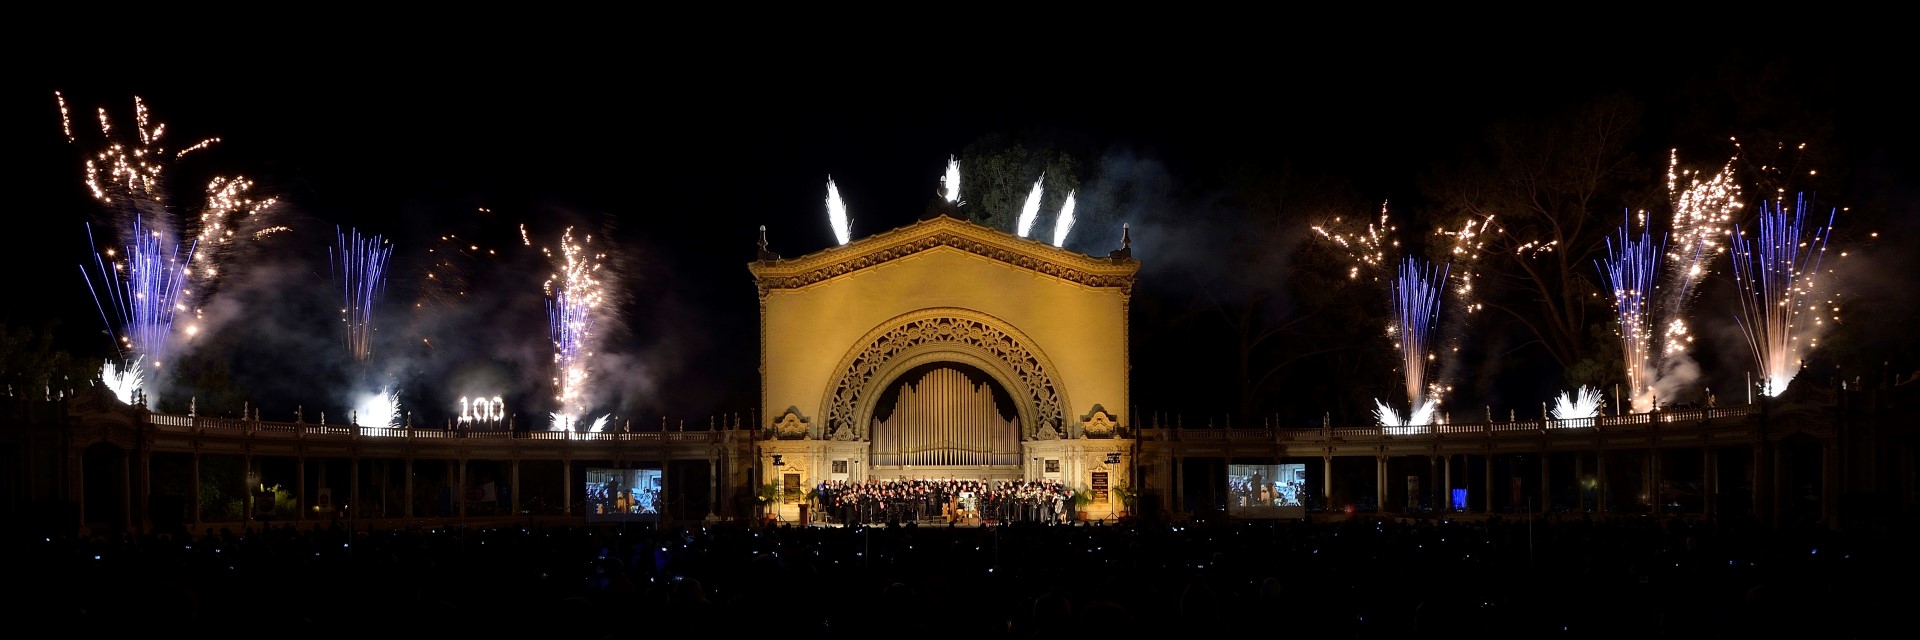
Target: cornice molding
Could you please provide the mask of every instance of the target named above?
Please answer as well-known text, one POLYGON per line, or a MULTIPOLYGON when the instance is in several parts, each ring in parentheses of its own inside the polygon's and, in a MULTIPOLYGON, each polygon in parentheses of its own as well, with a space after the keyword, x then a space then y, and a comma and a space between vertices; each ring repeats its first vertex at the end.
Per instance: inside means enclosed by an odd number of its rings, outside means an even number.
POLYGON ((802 288, 858 272, 884 263, 944 247, 955 249, 1064 281, 1092 288, 1116 288, 1129 296, 1140 264, 1130 257, 1099 258, 1071 252, 1037 240, 1023 238, 952 217, 939 216, 797 258, 764 260, 748 263, 762 296, 773 290, 802 288))

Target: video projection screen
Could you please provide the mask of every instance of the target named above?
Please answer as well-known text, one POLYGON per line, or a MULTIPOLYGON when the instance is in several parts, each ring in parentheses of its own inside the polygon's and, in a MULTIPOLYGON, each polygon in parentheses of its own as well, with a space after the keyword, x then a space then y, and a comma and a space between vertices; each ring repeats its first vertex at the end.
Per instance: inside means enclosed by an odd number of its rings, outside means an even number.
POLYGON ((1306 514, 1304 501, 1306 496, 1306 469, 1304 464, 1231 464, 1227 466, 1228 502, 1228 516, 1244 518, 1304 518, 1306 514))
POLYGON ((662 475, 660 469, 630 469, 588 468, 586 474, 587 522, 600 522, 630 520, 655 520, 659 514, 662 475))

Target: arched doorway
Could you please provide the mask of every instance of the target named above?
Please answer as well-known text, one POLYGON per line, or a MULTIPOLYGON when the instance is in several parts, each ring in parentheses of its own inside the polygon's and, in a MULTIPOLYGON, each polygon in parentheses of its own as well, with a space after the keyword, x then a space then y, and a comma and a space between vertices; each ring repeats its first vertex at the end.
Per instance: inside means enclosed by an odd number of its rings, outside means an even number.
POLYGON ((125 529, 128 525, 128 461, 126 449, 109 442, 98 442, 83 449, 81 462, 82 482, 82 520, 89 529, 96 531, 125 529))
POLYGON ((1810 522, 1819 521, 1824 513, 1825 485, 1824 487, 1826 441, 1805 433, 1795 433, 1780 439, 1777 451, 1779 466, 1776 472, 1780 515, 1783 522, 1803 521, 1810 522))

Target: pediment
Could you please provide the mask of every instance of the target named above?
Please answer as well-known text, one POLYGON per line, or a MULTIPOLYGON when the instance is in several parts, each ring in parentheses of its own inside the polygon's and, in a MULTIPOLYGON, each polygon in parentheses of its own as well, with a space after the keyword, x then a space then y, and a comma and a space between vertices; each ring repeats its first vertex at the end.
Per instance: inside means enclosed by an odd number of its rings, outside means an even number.
POLYGON ((797 258, 760 260, 749 264, 762 294, 779 289, 798 289, 861 272, 895 260, 936 250, 955 250, 997 261, 1011 266, 1087 287, 1119 289, 1129 295, 1139 264, 1127 254, 1101 258, 1072 252, 1037 240, 1025 238, 947 216, 938 216, 797 258))

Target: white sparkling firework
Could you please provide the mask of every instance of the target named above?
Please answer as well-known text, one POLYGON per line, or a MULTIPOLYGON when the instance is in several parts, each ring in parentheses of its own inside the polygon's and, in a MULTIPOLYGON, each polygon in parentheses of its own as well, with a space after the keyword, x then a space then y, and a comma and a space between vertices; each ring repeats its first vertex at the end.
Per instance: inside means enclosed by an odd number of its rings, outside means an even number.
POLYGON ((1478 220, 1470 219, 1463 222, 1458 229, 1441 228, 1436 233, 1446 238, 1450 247, 1449 254, 1450 272, 1452 279, 1448 287, 1458 309, 1465 313, 1473 313, 1482 309, 1484 305, 1475 301, 1478 262, 1485 248, 1484 238, 1495 219, 1493 215, 1478 220))
POLYGON ((1395 409, 1376 399, 1374 414, 1376 423, 1381 426, 1387 435, 1409 435, 1416 431, 1418 427, 1426 426, 1434 423, 1434 415, 1437 409, 1437 402, 1430 400, 1422 402, 1409 416, 1401 417, 1395 409))
POLYGON ((1741 188, 1733 182, 1732 160, 1711 178, 1702 179, 1698 171, 1682 171, 1678 165, 1677 152, 1670 152, 1668 187, 1673 217, 1668 239, 1666 283, 1655 312, 1664 325, 1661 350, 1663 360, 1685 355, 1694 340, 1687 322, 1696 287, 1710 273, 1712 264, 1727 248, 1725 241, 1742 206, 1740 202, 1741 188))
POLYGON ((1565 420, 1598 417, 1601 411, 1602 395, 1598 389, 1582 385, 1575 393, 1564 392, 1560 394, 1551 413, 1553 420, 1565 420))
MULTIPOLYGON (((552 431, 576 431, 575 427, 580 426, 584 418, 555 412, 549 414, 552 431)), ((595 433, 601 433, 609 423, 611 418, 611 414, 605 414, 585 424, 589 428, 584 432, 595 433)))
POLYGON ((826 203, 830 227, 838 243, 843 246, 851 240, 850 221, 846 207, 833 181, 830 177, 827 184, 827 192, 826 203))
POLYGON ((363 394, 355 399, 353 418, 356 424, 363 427, 380 428, 389 428, 398 427, 401 414, 397 392, 388 387, 384 387, 377 392, 363 394))
POLYGON ((1056 224, 1053 241, 1056 247, 1064 247, 1064 243, 1074 222, 1075 197, 1073 192, 1068 192, 1056 224))
MULTIPOLYGON (((558 269, 544 284, 548 305, 551 337, 554 350, 554 383, 557 401, 561 409, 555 416, 583 416, 588 410, 591 359, 598 344, 596 317, 605 298, 600 272, 606 255, 589 251, 592 237, 588 235, 583 243, 575 243, 570 226, 562 236, 559 255, 550 249, 544 251, 558 269)), ((573 420, 556 420, 554 428, 573 424, 573 420)))
POLYGON ((960 168, 957 158, 950 156, 950 161, 942 180, 946 192, 944 197, 947 202, 958 202, 960 197, 960 168))
POLYGON ((1017 235, 1021 237, 1028 237, 1032 227, 1037 217, 1043 193, 1044 174, 1042 174, 1030 192, 1023 206, 1016 225, 1017 235))
POLYGON ((137 393, 144 385, 145 378, 142 359, 136 359, 124 367, 119 366, 113 360, 109 359, 104 361, 100 376, 103 383, 122 404, 133 404, 137 393))

